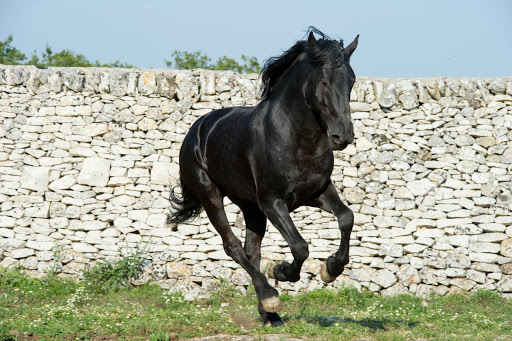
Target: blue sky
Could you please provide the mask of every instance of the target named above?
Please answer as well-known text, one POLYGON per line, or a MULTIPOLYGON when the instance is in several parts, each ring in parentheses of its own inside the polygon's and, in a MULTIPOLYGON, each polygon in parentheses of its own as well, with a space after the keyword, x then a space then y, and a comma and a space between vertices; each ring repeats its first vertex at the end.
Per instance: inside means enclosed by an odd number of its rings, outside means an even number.
POLYGON ((214 60, 225 55, 237 58, 243 54, 257 57, 260 62, 279 54, 303 37, 308 26, 313 25, 329 35, 343 38, 347 46, 356 35, 360 34, 359 46, 352 58, 352 65, 357 75, 379 77, 489 77, 512 76, 512 0, 445 0, 415 1, 411 0, 321 1, 262 0, 258 1, 232 0, 202 1, 198 0, 174 1, 90 0, 86 1, 56 0, 0 0, 0 41, 13 34, 13 45, 28 55, 35 50, 42 51, 48 43, 56 52, 66 48, 85 55, 88 59, 106 62, 118 60, 143 68, 166 68, 164 60, 175 50, 202 51, 214 60))

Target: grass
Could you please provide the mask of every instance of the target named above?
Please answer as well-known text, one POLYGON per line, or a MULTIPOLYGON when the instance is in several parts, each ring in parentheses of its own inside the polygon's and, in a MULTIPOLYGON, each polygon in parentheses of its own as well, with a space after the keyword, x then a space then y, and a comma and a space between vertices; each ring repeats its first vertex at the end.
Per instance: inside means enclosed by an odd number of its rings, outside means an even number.
POLYGON ((221 334, 248 334, 257 339, 266 334, 279 334, 284 340, 286 335, 308 339, 331 340, 361 339, 368 340, 409 340, 413 339, 442 340, 468 339, 473 340, 507 340, 512 334, 512 303, 492 292, 480 291, 471 296, 453 295, 442 297, 432 297, 427 300, 407 295, 388 297, 376 296, 369 292, 359 292, 349 287, 338 291, 320 290, 295 296, 281 295, 284 307, 281 315, 286 325, 280 328, 262 327, 256 307, 256 297, 252 288, 243 296, 224 280, 210 299, 186 302, 180 294, 169 295, 155 285, 150 284, 131 289, 123 288, 107 292, 97 290, 93 284, 60 279, 54 276, 41 279, 30 279, 17 270, 0 269, 0 340, 142 340, 163 341, 221 334))

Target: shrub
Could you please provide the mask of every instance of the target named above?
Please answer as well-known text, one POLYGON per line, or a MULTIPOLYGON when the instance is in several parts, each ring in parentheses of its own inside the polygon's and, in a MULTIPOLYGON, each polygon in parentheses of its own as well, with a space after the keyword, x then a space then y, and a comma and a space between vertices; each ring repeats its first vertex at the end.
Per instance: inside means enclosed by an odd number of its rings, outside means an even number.
POLYGON ((146 261, 143 251, 137 251, 134 253, 125 255, 120 259, 116 261, 105 261, 96 263, 92 268, 88 268, 84 271, 83 275, 92 287, 101 292, 117 291, 123 288, 130 288, 132 280, 137 279, 143 271, 146 261))

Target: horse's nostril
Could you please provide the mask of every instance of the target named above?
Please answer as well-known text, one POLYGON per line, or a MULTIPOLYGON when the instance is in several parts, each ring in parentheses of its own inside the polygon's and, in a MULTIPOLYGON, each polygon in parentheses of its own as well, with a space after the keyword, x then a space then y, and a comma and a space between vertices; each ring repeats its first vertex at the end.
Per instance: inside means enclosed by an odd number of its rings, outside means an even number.
POLYGON ((331 139, 333 143, 338 145, 342 143, 342 142, 339 136, 337 135, 331 135, 331 139))

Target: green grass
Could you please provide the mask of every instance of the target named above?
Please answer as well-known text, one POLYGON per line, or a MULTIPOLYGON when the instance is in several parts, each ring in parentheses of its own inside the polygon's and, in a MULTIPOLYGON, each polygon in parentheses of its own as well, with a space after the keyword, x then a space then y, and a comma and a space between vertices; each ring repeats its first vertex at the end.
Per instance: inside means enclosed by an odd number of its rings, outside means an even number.
POLYGON ((265 334, 279 334, 284 340, 287 335, 309 339, 332 340, 362 339, 367 340, 409 340, 414 339, 441 340, 508 340, 512 334, 512 303, 492 292, 481 291, 471 296, 453 295, 442 297, 433 297, 427 300, 407 295, 388 297, 376 296, 368 292, 359 293, 355 289, 345 288, 338 291, 320 290, 295 296, 281 295, 284 308, 280 314, 286 325, 280 328, 262 327, 257 311, 254 290, 250 289, 246 295, 240 295, 227 281, 222 281, 219 289, 208 299, 187 303, 180 294, 168 295, 156 285, 147 285, 131 289, 119 288, 115 291, 102 292, 87 282, 78 283, 53 277, 30 279, 17 270, 0 269, 0 340, 143 340, 162 341, 220 334, 253 334, 255 339, 265 334))

